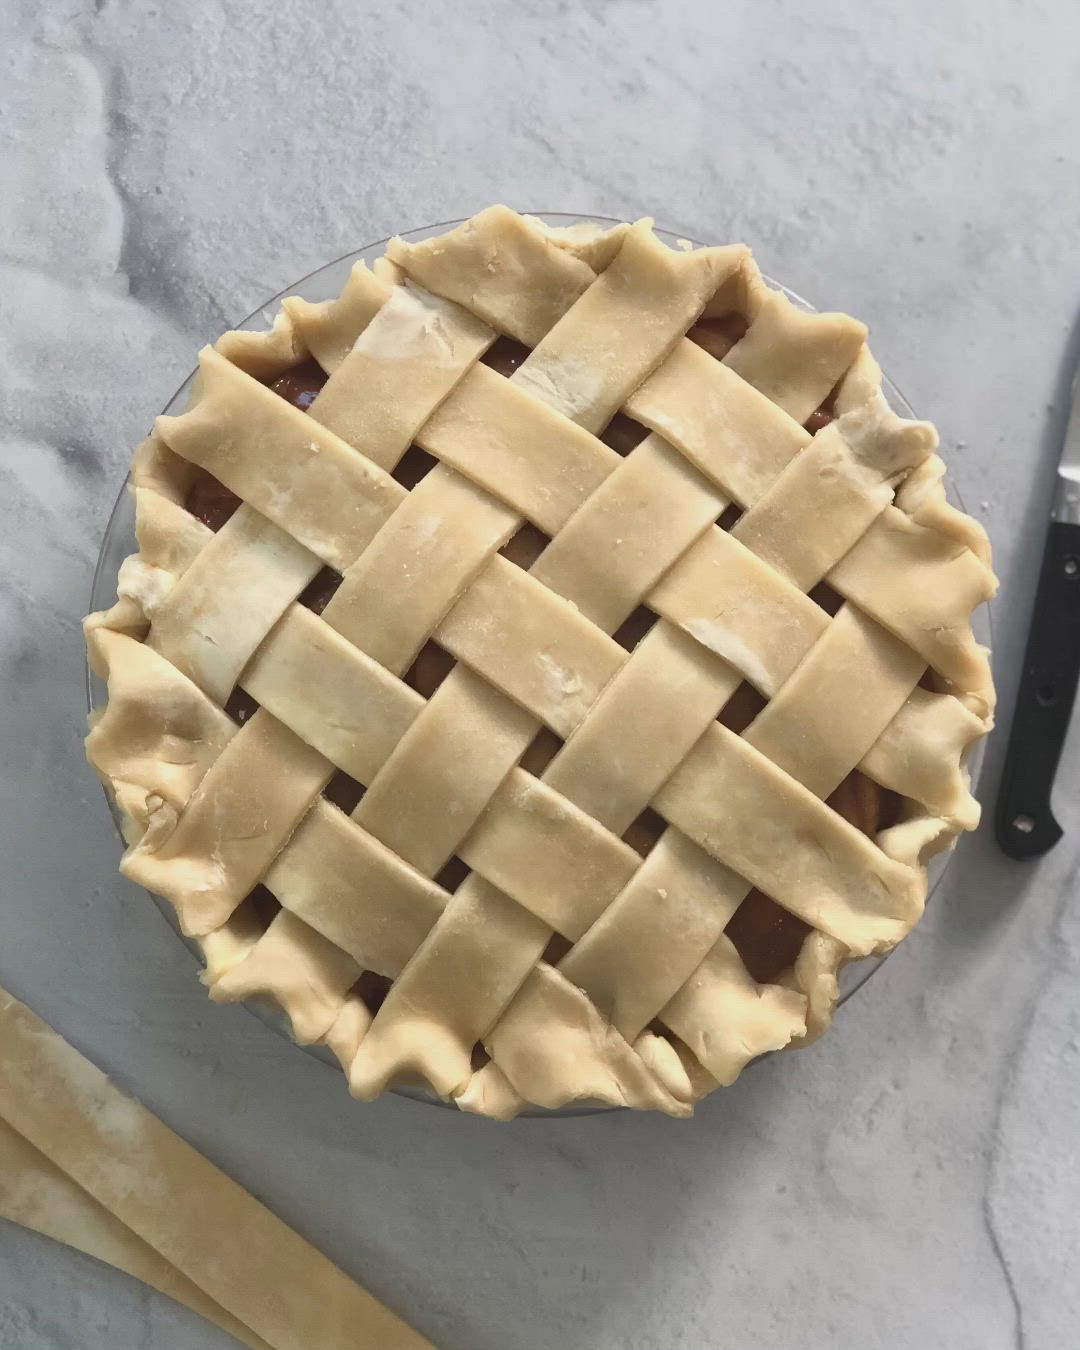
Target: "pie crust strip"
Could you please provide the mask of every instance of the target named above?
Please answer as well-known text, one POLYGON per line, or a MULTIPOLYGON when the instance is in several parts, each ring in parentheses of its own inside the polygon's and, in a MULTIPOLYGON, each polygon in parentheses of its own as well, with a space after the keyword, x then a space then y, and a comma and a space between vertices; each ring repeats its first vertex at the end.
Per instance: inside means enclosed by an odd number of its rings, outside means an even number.
POLYGON ((111 1265, 195 1312, 253 1350, 270 1350, 269 1344, 228 1313, 89 1194, 0 1117, 0 1217, 48 1237, 111 1265))
POLYGON ((257 1350, 356 1350, 360 1346, 420 1350, 431 1345, 143 1107, 119 1091, 106 1076, 11 995, 0 989, 0 1154, 16 1171, 4 1169, 0 1206, 16 1219, 108 1260, 184 1303, 257 1350), (39 1201, 28 1197, 26 1187, 35 1175, 47 1178, 39 1201))

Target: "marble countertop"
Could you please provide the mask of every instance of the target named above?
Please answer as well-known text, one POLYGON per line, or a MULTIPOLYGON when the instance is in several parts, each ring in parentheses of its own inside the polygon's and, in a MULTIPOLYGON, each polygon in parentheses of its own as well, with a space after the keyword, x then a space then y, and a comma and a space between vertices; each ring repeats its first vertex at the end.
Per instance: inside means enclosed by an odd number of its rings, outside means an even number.
MULTIPOLYGON (((812 1051, 760 1065, 684 1123, 622 1114, 501 1126, 394 1098, 364 1108, 350 1100, 338 1075, 284 1042, 242 1009, 210 1006, 188 956, 145 895, 116 876, 119 849, 99 786, 83 761, 82 616, 101 532, 134 445, 191 366, 196 348, 295 278, 373 238, 504 200, 520 208, 642 215, 696 239, 749 241, 765 270, 814 301, 867 319, 877 354, 918 411, 933 418, 967 505, 990 529, 1003 590, 993 615, 1003 723, 1008 723, 1072 371, 1080 351, 1080 17, 1070 0, 1014 5, 767 0, 691 6, 652 0, 328 3, 210 0, 165 7, 148 0, 7 0, 0 17, 0 517, 3 524, 0 982, 445 1350, 857 1347, 1056 1350, 1080 1336, 1080 881, 1080 729, 1074 727, 1055 796, 1066 839, 1037 866, 1005 861, 987 832, 965 843, 926 920, 812 1051)), ((0 1346, 14 1350, 211 1350, 227 1341, 178 1308, 91 1260, 0 1222, 0 1346)), ((982 795, 992 801, 1005 741, 989 754, 982 795)))

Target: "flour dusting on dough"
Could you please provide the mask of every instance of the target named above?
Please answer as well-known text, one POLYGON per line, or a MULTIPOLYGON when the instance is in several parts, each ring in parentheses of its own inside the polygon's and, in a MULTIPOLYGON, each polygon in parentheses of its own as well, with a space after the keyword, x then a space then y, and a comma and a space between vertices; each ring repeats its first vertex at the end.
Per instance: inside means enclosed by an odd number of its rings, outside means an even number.
POLYGON ((556 697, 561 699, 574 697, 582 692, 583 684, 579 675, 556 660, 549 653, 540 652, 537 659, 545 675, 547 684, 556 697))

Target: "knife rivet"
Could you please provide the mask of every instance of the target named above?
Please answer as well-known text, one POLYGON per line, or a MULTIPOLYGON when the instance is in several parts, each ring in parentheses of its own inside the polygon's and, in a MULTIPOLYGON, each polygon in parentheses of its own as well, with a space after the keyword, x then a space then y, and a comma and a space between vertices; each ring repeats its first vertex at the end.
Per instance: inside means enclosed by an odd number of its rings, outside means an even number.
POLYGON ((1063 569, 1066 576, 1070 578, 1076 578, 1080 572, 1080 562, 1075 556, 1069 556, 1064 559, 1063 569))
POLYGON ((1035 827, 1035 822, 1030 816, 1024 815, 1019 815, 1013 819, 1012 823, 1015 830, 1023 834, 1031 834, 1035 827))

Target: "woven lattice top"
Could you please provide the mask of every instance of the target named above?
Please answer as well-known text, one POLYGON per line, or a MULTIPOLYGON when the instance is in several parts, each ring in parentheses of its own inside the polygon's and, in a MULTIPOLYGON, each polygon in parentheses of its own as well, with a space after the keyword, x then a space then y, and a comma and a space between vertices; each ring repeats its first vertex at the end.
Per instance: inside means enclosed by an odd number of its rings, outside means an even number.
POLYGON ((745 247, 671 251, 641 224, 558 231, 497 206, 435 240, 393 243, 372 271, 358 264, 339 299, 319 305, 288 299, 269 334, 229 333, 205 352, 189 410, 160 420, 134 461, 139 553, 123 565, 117 605, 86 622, 92 661, 109 683, 109 704, 88 737, 89 758, 112 786, 129 825, 124 873, 174 903, 185 931, 202 939, 213 999, 270 994, 288 1011, 298 1040, 332 1045, 359 1097, 417 1075, 467 1109, 500 1116, 584 1098, 679 1114, 761 1052, 813 1039, 828 1022, 843 961, 890 949, 918 921, 926 895, 924 860, 978 821, 962 760, 991 722, 993 696, 986 654, 973 640, 969 615, 994 589, 983 531, 945 503, 933 427, 900 419, 887 407, 862 325, 842 314, 805 314, 764 284, 745 247), (764 904, 795 945, 772 969, 740 937, 764 904), (845 808, 854 783, 867 811, 845 808))

